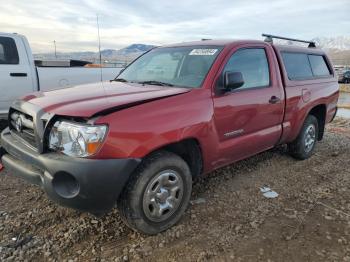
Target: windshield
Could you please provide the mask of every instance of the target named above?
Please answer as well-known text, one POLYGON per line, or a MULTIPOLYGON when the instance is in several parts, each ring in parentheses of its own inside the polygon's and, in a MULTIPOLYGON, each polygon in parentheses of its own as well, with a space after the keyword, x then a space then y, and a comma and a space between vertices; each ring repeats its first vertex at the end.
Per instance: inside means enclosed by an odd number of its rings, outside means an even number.
POLYGON ((219 46, 188 46, 186 47, 173 47, 157 48, 152 50, 139 58, 125 69, 117 78, 116 81, 131 82, 169 86, 177 86, 191 88, 196 88, 200 87, 210 68, 223 47, 219 46))

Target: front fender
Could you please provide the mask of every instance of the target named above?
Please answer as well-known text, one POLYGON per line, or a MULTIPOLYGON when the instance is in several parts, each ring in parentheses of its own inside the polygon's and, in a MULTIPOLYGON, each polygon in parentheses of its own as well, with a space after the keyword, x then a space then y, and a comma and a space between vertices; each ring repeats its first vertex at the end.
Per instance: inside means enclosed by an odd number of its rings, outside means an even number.
POLYGON ((213 114, 213 105, 210 90, 204 89, 196 89, 196 90, 176 96, 154 101, 115 112, 99 118, 96 123, 105 123, 109 125, 109 133, 104 144, 96 158, 124 158, 134 156, 141 158, 156 150, 169 144, 175 143, 182 140, 190 137, 195 138, 202 143, 210 133, 208 130, 213 114))

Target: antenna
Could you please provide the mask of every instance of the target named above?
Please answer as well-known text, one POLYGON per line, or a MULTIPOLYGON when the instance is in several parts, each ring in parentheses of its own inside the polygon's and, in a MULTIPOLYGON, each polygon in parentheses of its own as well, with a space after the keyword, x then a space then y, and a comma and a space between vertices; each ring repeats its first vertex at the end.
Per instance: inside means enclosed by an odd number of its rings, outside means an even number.
POLYGON ((98 44, 99 56, 100 70, 100 74, 101 82, 103 81, 102 72, 102 63, 101 48, 100 32, 99 23, 99 18, 97 13, 96 15, 97 28, 98 34, 98 44))
POLYGON ((54 47, 55 57, 57 59, 56 44, 56 40, 54 40, 53 43, 54 43, 54 47))

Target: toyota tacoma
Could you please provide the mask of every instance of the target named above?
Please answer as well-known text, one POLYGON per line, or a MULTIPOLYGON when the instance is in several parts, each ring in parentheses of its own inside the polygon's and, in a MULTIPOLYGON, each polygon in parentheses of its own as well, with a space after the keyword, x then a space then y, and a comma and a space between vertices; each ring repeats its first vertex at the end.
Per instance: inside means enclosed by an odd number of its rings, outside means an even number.
POLYGON ((307 159, 312 155, 318 142, 323 138, 325 127, 336 115, 339 88, 334 70, 327 55, 312 42, 306 47, 285 46, 272 43, 275 36, 267 35, 266 41, 244 40, 207 40, 177 44, 154 48, 134 61, 112 81, 79 86, 69 89, 34 93, 17 100, 12 104, 8 116, 8 128, 1 133, 1 164, 9 175, 19 177, 39 186, 45 191, 49 198, 61 205, 95 214, 101 214, 117 206, 124 221, 133 229, 148 234, 156 234, 169 228, 179 221, 189 203, 193 180, 214 170, 283 144, 287 144, 291 155, 298 159, 307 159))

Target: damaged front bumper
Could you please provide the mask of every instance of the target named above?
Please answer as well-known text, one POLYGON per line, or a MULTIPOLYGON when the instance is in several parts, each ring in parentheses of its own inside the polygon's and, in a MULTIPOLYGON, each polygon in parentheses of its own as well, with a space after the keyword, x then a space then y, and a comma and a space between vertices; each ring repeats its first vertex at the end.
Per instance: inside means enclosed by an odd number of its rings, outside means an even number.
POLYGON ((141 160, 132 158, 128 159, 91 159, 70 157, 59 153, 45 153, 39 154, 26 145, 7 128, 1 134, 0 161, 7 171, 6 173, 23 179, 42 188, 52 200, 64 206, 93 213, 103 213, 108 211, 113 208, 128 179, 141 160))

